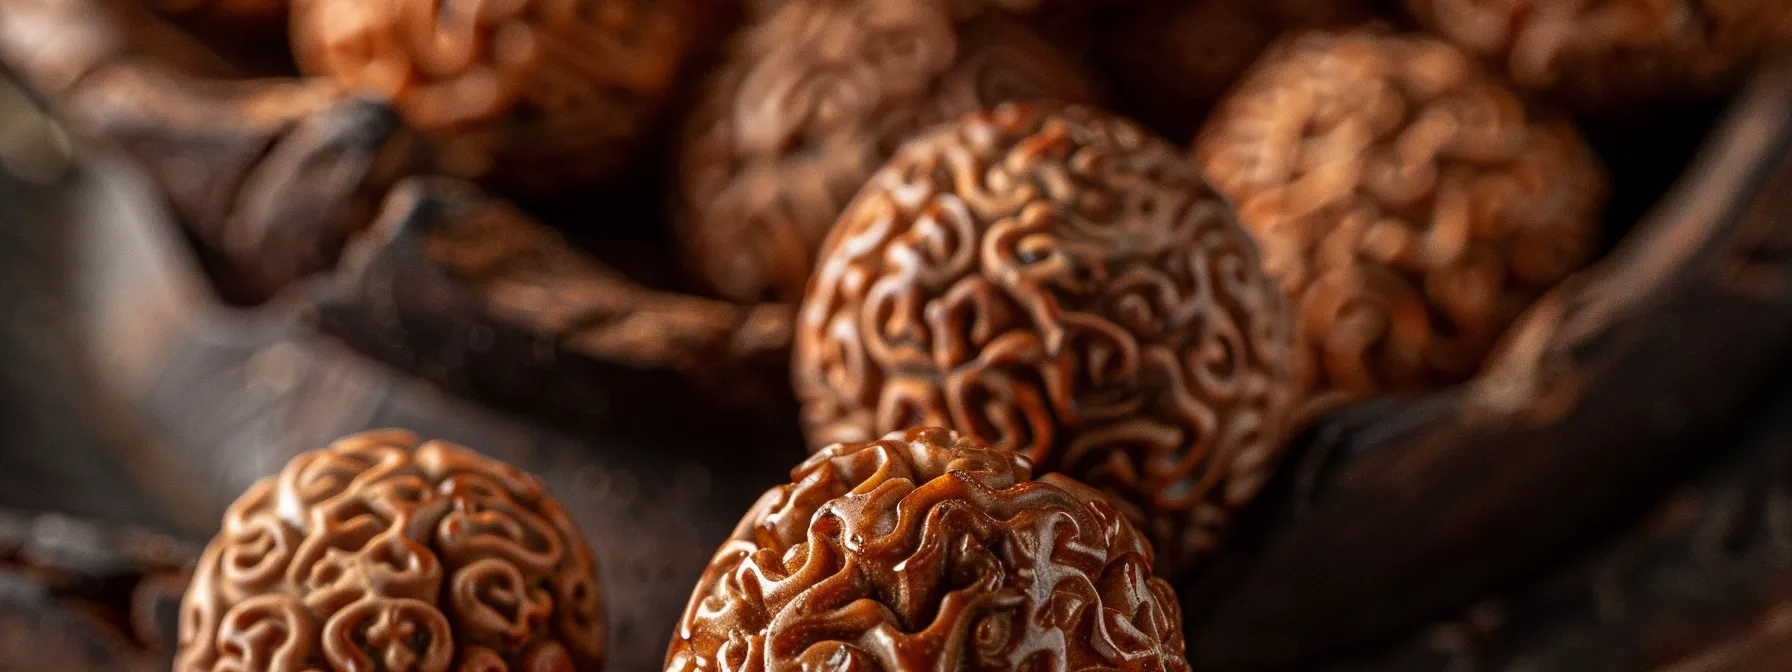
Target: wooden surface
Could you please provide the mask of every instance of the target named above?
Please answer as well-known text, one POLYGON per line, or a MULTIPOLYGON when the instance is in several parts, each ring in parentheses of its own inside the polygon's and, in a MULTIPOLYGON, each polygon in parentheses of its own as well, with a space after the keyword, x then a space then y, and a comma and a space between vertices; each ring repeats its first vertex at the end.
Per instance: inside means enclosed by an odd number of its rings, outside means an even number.
POLYGON ((1408 672, 1449 669, 1518 672, 1522 670, 1571 670, 1592 672, 1657 669, 1679 672, 1784 670, 1792 652, 1792 449, 1792 386, 1782 381, 1766 406, 1737 428, 1733 449, 1708 444, 1710 462, 1687 468, 1687 480, 1675 486, 1643 516, 1620 526, 1584 551, 1570 555, 1538 578, 1486 594, 1440 621, 1409 631, 1400 644, 1362 658, 1339 669, 1408 672))
POLYGON ((306 315, 323 331, 384 362, 483 403, 574 429, 655 441, 730 436, 753 441, 799 442, 788 372, 794 309, 780 304, 740 305, 687 294, 650 289, 567 243, 559 233, 470 184, 446 178, 412 178, 393 188, 373 226, 350 245, 337 267, 294 293, 285 309, 306 315))

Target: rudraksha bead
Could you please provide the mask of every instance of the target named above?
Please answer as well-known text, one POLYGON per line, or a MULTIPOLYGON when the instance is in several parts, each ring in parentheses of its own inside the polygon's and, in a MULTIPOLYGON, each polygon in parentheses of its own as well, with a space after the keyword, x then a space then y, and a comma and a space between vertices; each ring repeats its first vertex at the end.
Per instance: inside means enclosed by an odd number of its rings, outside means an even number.
POLYGON ((798 318, 794 375, 811 447, 870 438, 914 426, 944 425, 1106 491, 1151 538, 1165 574, 1183 569, 1216 546, 1233 512, 1254 496, 1277 462, 1294 391, 1288 373, 1292 355, 1290 314, 1229 205, 1209 188, 1183 152, 1133 123, 1088 108, 1009 103, 922 136, 904 147, 863 189, 829 236, 798 318))
POLYGON ((1004 8, 1024 9, 1028 2, 949 2, 945 0, 789 0, 746 26, 690 123, 680 158, 681 235, 693 273, 721 296, 739 301, 798 299, 812 269, 816 250, 845 203, 902 142, 929 126, 1008 100, 1039 98, 1085 101, 1094 98, 1092 82, 1073 62, 1004 8))
POLYGON ((1465 379, 1476 372, 1497 337, 1531 301, 1586 261, 1594 248, 1606 187, 1600 166, 1572 124, 1532 109, 1454 46, 1435 38, 1356 30, 1294 34, 1274 47, 1210 117, 1195 144, 1195 156, 1214 185, 1236 204, 1244 224, 1259 240, 1266 270, 1278 280, 1295 313, 1303 381, 1314 393, 1312 410, 1383 391, 1409 392, 1465 379))
POLYGON ((345 87, 390 99, 411 125, 438 139, 443 170, 459 176, 478 178, 533 192, 614 175, 632 159, 675 89, 682 68, 699 42, 710 38, 710 23, 727 4, 724 0, 508 0, 501 2, 442 2, 438 0, 295 0, 291 30, 294 52, 303 71, 331 77, 345 87))
POLYGON ((176 671, 255 670, 290 672, 321 669, 446 671, 598 669, 605 653, 604 622, 593 557, 567 514, 533 475, 442 441, 422 442, 407 431, 382 431, 356 435, 293 459, 279 475, 259 481, 227 510, 222 529, 203 554, 182 605, 176 671))
POLYGON ((1026 459, 934 427, 893 434, 877 442, 831 446, 793 470, 791 483, 773 488, 750 510, 707 568, 673 636, 665 668, 673 671, 832 669, 896 672, 900 670, 1186 670, 1178 602, 1169 584, 1153 576, 1150 545, 1100 493, 1058 474, 1035 478, 1026 459))
POLYGON ((1737 80, 1747 67, 1774 49, 1792 43, 1792 5, 1779 0, 1405 0, 1409 8, 1429 28, 1478 56, 1486 57, 1520 87, 1546 90, 1584 110, 1618 113, 1635 104, 1661 99, 1696 97, 1718 93, 1737 80))

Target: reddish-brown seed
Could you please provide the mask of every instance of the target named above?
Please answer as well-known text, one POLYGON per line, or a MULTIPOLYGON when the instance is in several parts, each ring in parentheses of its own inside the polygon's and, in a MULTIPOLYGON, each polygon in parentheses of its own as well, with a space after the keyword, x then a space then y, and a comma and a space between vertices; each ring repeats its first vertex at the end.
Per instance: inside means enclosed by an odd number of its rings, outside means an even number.
POLYGON ((428 672, 498 669, 599 669, 605 650, 604 617, 593 557, 570 518, 534 476, 442 441, 423 442, 406 431, 382 431, 355 435, 293 459, 278 475, 260 481, 228 509, 221 530, 204 552, 181 607, 177 671, 242 670, 269 671, 404 669, 428 672))
POLYGON ((1405 0, 1409 8, 1429 28, 1476 55, 1485 57, 1520 87, 1544 89, 1584 110, 1624 112, 1630 105, 1651 100, 1693 97, 1718 93, 1734 83, 1748 66, 1777 48, 1792 43, 1792 7, 1782 0, 1405 0))
POLYGON ((1194 153, 1209 180, 1238 205, 1243 222, 1259 241, 1267 271, 1279 281, 1297 317, 1301 379, 1315 394, 1309 412, 1382 391, 1412 391, 1464 379, 1475 372, 1496 338, 1530 301, 1586 261, 1593 249, 1606 187, 1600 168, 1573 125, 1528 107, 1465 54, 1442 40, 1370 30, 1297 33, 1274 46, 1218 108, 1197 138, 1194 153))
POLYGON ((1282 451, 1285 417, 1294 393, 1288 374, 1292 352, 1289 314, 1230 207, 1208 187, 1184 152, 1133 123, 1089 108, 1038 104, 1008 104, 923 135, 903 148, 861 191, 831 232, 798 318, 794 376, 811 445, 864 440, 908 427, 939 424, 1028 457, 1044 471, 1061 472, 1108 492, 1151 539, 1165 574, 1185 568, 1215 547, 1233 512, 1256 494, 1282 451))
POLYGON ((892 434, 880 441, 830 446, 792 471, 791 483, 772 488, 754 505, 711 561, 673 635, 665 669, 674 671, 836 669, 895 672, 899 670, 1186 670, 1178 600, 1168 583, 1152 575, 1151 547, 1101 493, 1054 473, 1035 479, 1027 460, 935 427, 892 434))
POLYGON ((613 175, 629 162, 643 137, 652 130, 692 51, 710 37, 709 25, 729 4, 723 0, 507 0, 500 2, 440 2, 436 0, 302 0, 294 4, 291 31, 296 58, 304 71, 331 77, 346 87, 391 99, 410 124, 440 140, 443 169, 457 175, 482 178, 523 189, 542 189, 613 175))
POLYGON ((768 9, 744 29, 688 126, 680 158, 680 229, 691 270, 720 295, 741 302, 770 298, 794 302, 801 295, 826 232, 852 195, 901 143, 927 127, 1008 100, 1039 98, 1085 101, 1094 97, 1092 81, 1066 56, 1032 30, 1020 14, 1034 2, 952 2, 948 0, 791 0, 768 9))

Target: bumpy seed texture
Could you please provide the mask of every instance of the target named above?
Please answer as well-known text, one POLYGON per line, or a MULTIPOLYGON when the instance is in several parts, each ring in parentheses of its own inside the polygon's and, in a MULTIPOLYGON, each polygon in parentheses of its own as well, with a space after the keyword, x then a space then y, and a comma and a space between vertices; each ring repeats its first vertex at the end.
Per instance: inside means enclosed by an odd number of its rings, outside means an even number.
POLYGON ((222 530, 205 550, 181 608, 177 671, 413 670, 417 672, 598 669, 604 654, 604 626, 593 558, 559 503, 545 493, 535 476, 438 440, 424 443, 405 431, 358 434, 292 460, 278 476, 260 480, 227 511, 222 530))
POLYGON ((1429 28, 1475 54, 1492 59, 1519 86, 1550 90, 1581 108, 1595 110, 1627 110, 1627 104, 1655 99, 1700 96, 1719 92, 1737 79, 1747 66, 1775 48, 1792 42, 1792 5, 1783 0, 1406 0, 1409 7, 1429 28))
POLYGON ((744 29, 690 124, 680 158, 682 238, 692 270, 722 296, 736 300, 798 299, 810 274, 816 251, 843 206, 896 148, 923 128, 1008 100, 1043 98, 1084 101, 1093 96, 1091 83, 1070 61, 1006 10, 1024 10, 1030 2, 949 2, 945 0, 791 0, 778 5, 744 29))
POLYGON ((439 0, 294 0, 292 39, 298 62, 306 72, 330 76, 345 86, 392 99, 410 124, 440 139, 445 170, 462 176, 483 177, 518 188, 542 189, 611 175, 623 167, 661 110, 696 42, 707 38, 708 23, 726 4, 721 0, 513 0, 445 3, 439 0))
POLYGON ((1186 670, 1178 602, 1168 583, 1151 575, 1151 547, 1099 492, 1053 473, 1034 481, 1029 463, 1013 453, 995 450, 942 429, 921 429, 891 435, 878 442, 831 446, 792 471, 792 483, 771 489, 750 510, 703 575, 670 646, 666 668, 675 671, 856 670, 1186 670))
POLYGON ((1226 203, 1212 192, 1183 153, 1132 123, 1086 108, 1010 104, 923 136, 905 147, 861 192, 830 235, 799 315, 794 376, 811 445, 863 440, 910 426, 945 425, 1109 492, 1155 544, 1162 571, 1180 570, 1214 546, 1231 513, 1257 493, 1282 449, 1284 419, 1294 394, 1287 375, 1292 355, 1290 318, 1274 284, 1262 273, 1254 246, 1226 203))
POLYGON ((1358 31, 1300 33, 1274 47, 1211 117, 1196 143, 1195 154, 1212 183, 1231 198, 1263 250, 1265 266, 1291 300, 1301 341, 1300 376, 1315 394, 1309 410, 1383 391, 1409 391, 1466 378, 1476 371, 1495 339, 1534 297, 1585 262, 1592 250, 1606 187, 1597 163, 1572 125, 1532 115, 1513 93, 1488 77, 1462 51, 1436 39, 1358 31))

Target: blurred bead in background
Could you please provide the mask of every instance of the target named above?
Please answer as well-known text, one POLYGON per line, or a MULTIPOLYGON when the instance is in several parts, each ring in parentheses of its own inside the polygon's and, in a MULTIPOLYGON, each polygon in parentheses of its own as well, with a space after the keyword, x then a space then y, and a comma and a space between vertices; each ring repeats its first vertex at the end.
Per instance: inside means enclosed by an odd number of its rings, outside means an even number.
POLYGON ((768 8, 742 29, 689 123, 680 156, 679 225, 688 263, 698 278, 721 296, 740 301, 775 299, 793 302, 800 297, 823 239, 852 194, 903 142, 924 129, 1007 100, 1050 99, 1078 102, 1095 100, 1098 88, 1092 75, 1027 25, 1028 15, 1011 12, 1002 3, 949 3, 944 0, 795 0, 768 8))
POLYGON ((388 98, 410 124, 439 142, 441 167, 450 174, 487 179, 510 188, 536 192, 616 175, 636 158, 645 137, 655 130, 691 54, 710 38, 724 5, 718 0, 531 0, 479 3, 420 0, 299 0, 293 7, 292 43, 302 71, 329 77, 347 89, 388 98))
POLYGON ((1441 39, 1371 30, 1304 32, 1285 37, 1251 70, 1208 120, 1193 150, 1208 179, 1232 200, 1262 250, 1265 270, 1278 280, 1294 312, 1300 341, 1299 376, 1313 398, 1307 415, 1379 393, 1423 391, 1473 376, 1503 330, 1539 295, 1587 262, 1596 247, 1599 218, 1608 191, 1600 166, 1572 124, 1556 112, 1530 107, 1465 54, 1441 39))
POLYGON ((1428 28, 1488 62, 1522 88, 1546 91, 1583 110, 1613 115, 1637 114, 1636 105, 1657 101, 1717 95, 1733 87, 1756 60, 1792 43, 1792 12, 1783 0, 1404 0, 1412 12, 1428 28))

